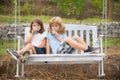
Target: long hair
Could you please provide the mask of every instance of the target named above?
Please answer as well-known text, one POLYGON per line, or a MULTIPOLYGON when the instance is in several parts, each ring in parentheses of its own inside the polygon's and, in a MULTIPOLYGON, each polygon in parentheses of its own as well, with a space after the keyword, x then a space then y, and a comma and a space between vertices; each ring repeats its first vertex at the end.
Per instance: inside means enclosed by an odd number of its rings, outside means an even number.
POLYGON ((41 26, 41 30, 40 28, 39 33, 43 33, 45 30, 44 29, 43 22, 39 19, 35 19, 31 22, 30 29, 30 34, 32 31, 32 27, 33 23, 37 23, 41 26))
POLYGON ((49 23, 48 32, 52 32, 52 30, 51 26, 54 22, 54 24, 58 24, 60 27, 58 33, 63 34, 65 33, 65 27, 63 23, 61 18, 59 17, 55 17, 51 18, 51 19, 49 23))

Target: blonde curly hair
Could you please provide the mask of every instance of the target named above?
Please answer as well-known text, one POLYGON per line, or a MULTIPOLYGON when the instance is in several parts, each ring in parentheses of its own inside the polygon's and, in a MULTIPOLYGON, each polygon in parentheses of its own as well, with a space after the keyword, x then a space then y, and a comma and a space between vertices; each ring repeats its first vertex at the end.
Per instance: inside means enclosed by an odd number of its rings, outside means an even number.
POLYGON ((60 27, 58 33, 63 34, 65 33, 65 27, 61 18, 62 17, 55 17, 51 18, 51 19, 49 23, 48 32, 52 32, 51 24, 52 26, 53 22, 54 24, 58 24, 60 27))

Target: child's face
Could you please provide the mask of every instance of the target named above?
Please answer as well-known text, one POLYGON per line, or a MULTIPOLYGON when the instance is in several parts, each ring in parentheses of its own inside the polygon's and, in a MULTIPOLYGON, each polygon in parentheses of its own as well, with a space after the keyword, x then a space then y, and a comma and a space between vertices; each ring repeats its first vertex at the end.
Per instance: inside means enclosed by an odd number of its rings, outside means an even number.
POLYGON ((51 25, 51 29, 56 31, 57 33, 59 30, 60 26, 58 24, 54 23, 52 24, 51 25))
POLYGON ((42 29, 41 28, 41 27, 38 23, 34 22, 32 25, 32 29, 35 30, 37 29, 38 30, 42 29))

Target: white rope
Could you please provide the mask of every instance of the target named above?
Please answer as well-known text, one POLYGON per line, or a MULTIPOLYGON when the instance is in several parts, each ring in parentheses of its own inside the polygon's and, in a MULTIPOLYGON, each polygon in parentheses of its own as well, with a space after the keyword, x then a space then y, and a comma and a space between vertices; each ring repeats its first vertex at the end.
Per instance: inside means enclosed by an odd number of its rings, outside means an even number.
POLYGON ((14 50, 16 50, 16 22, 17 10, 16 12, 17 4, 17 0, 15 0, 15 18, 14 16, 15 20, 15 27, 14 31, 15 35, 14 40, 14 50))
POLYGON ((107 24, 108 26, 107 21, 107 0, 105 0, 105 52, 107 55, 107 24))
POLYGON ((102 17, 102 25, 101 34, 104 35, 104 28, 103 30, 104 24, 104 12, 105 14, 104 6, 105 2, 104 4, 104 0, 103 1, 103 6, 102 17))
POLYGON ((21 25, 20 22, 21 22, 20 15, 20 0, 18 0, 18 13, 19 11, 18 16, 19 16, 18 19, 19 31, 19 35, 21 35, 21 31, 20 30, 21 25))
POLYGON ((101 28, 102 33, 101 31, 102 35, 104 35, 105 40, 104 38, 105 46, 104 52, 107 53, 107 0, 103 0, 103 5, 102 18, 102 30, 101 28))
MULTIPOLYGON (((14 28, 15 36, 14 36, 14 50, 16 50, 16 40, 17 40, 16 38, 17 38, 17 30, 16 30, 16 27, 17 27, 17 21, 18 21, 19 29, 20 29, 20 0, 15 0, 15 22, 14 23, 15 23, 15 29, 14 28), (18 16, 17 16, 17 9, 18 9, 18 16), (18 6, 17 6, 17 3, 18 3, 18 6), (17 20, 17 17, 18 17, 18 20, 17 20)), ((19 34, 21 34, 20 30, 19 30, 19 34)))

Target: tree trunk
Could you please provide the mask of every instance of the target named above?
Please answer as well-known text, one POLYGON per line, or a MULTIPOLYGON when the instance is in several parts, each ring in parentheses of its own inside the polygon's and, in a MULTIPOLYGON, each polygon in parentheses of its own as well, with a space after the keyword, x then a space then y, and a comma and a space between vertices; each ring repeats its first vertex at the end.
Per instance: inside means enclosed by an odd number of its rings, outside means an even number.
POLYGON ((108 0, 108 18, 112 19, 113 13, 112 15, 113 9, 113 0, 108 0))

